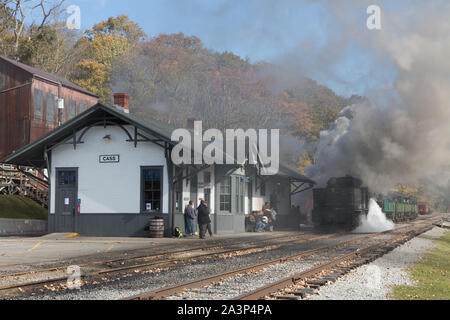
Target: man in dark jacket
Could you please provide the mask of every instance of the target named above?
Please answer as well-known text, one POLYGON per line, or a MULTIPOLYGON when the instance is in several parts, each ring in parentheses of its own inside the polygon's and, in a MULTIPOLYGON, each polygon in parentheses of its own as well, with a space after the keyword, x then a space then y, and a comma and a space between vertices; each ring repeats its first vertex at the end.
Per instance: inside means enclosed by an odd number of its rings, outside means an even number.
POLYGON ((198 221, 200 232, 200 237, 201 239, 205 239, 205 237, 208 226, 211 222, 209 215, 210 215, 210 210, 206 203, 207 202, 202 199, 201 198, 201 203, 197 210, 198 212, 198 221))
POLYGON ((195 215, 195 211, 193 207, 193 201, 191 201, 188 203, 190 204, 185 207, 184 214, 185 221, 186 235, 191 236, 194 234, 195 230, 194 231, 195 223, 194 225, 195 215))

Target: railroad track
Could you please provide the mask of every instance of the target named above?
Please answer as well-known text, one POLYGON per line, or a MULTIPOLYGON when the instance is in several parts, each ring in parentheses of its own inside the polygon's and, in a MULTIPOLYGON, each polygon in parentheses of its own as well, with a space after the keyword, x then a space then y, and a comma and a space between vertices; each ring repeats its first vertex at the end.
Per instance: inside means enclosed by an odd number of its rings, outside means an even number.
MULTIPOLYGON (((79 266, 88 270, 83 270, 82 279, 87 280, 98 279, 127 271, 146 270, 157 268, 174 266, 180 263, 186 263, 200 258, 204 259, 235 254, 238 255, 241 251, 243 255, 254 253, 250 250, 270 251, 283 246, 288 246, 297 243, 305 242, 328 238, 338 235, 339 234, 319 235, 314 235, 302 234, 298 236, 287 235, 289 236, 275 237, 270 239, 242 242, 228 246, 221 244, 215 244, 210 246, 193 248, 188 250, 184 249, 167 253, 158 253, 158 254, 105 261, 93 262, 89 264, 79 266), (174 258, 170 257, 176 254, 182 254, 185 256, 174 258), (204 252, 214 250, 218 249, 213 252, 204 252), (280 242, 274 244, 274 240, 280 242), (246 254, 245 251, 251 251, 246 254), (160 259, 155 262, 154 259, 160 259)), ((52 268, 19 273, 9 274, 0 276, 0 280, 4 280, 8 277, 25 277, 47 272, 59 272, 64 274, 61 276, 55 276, 51 279, 47 279, 17 283, 0 287, 0 297, 5 297, 17 294, 22 294, 26 291, 51 287, 64 288, 67 280, 64 267, 60 268, 52 268)), ((281 263, 323 251, 325 251, 330 248, 326 247, 303 252, 293 256, 276 260, 260 265, 261 268, 275 263, 281 263)), ((190 284, 185 285, 185 287, 194 287, 204 283, 210 283, 219 278, 229 277, 236 273, 243 272, 247 269, 255 269, 255 265, 251 267, 239 270, 202 280, 197 280, 190 284)), ((350 241, 351 242, 363 241, 381 234, 395 232, 411 227, 411 225, 406 225, 391 231, 378 234, 367 235, 350 241)), ((161 292, 162 294, 155 295, 148 293, 137 297, 133 297, 134 299, 161 298, 168 295, 161 292)), ((94 280, 91 284, 97 282, 94 280)), ((100 280, 98 284, 103 283, 100 280)))
MULTIPOLYGON (((247 237, 242 241, 235 241, 235 239, 224 239, 217 240, 209 244, 205 245, 198 246, 191 248, 184 248, 180 249, 180 245, 179 243, 172 245, 164 245, 163 249, 167 252, 157 252, 149 255, 146 253, 142 255, 130 256, 126 258, 116 259, 110 259, 104 263, 110 262, 112 263, 135 259, 136 260, 157 256, 165 254, 174 254, 187 251, 204 250, 212 249, 216 248, 223 247, 230 245, 238 245, 255 243, 267 241, 280 240, 293 238, 297 238, 303 236, 308 236, 304 233, 293 235, 287 235, 275 236, 271 238, 253 239, 250 242, 247 237)), ((0 268, 7 268, 19 266, 23 267, 26 266, 33 266, 35 263, 24 264, 18 263, 20 264, 0 264, 0 268)), ((56 268, 48 268, 47 270, 52 270, 56 268)), ((142 251, 142 249, 139 249, 135 251, 142 251)), ((28 271, 32 272, 33 270, 28 271)))
MULTIPOLYGON (((227 240, 219 243, 215 242, 211 244, 192 247, 193 248, 184 248, 180 249, 180 244, 174 245, 164 246, 163 249, 166 252, 158 252, 150 254, 131 256, 125 258, 115 259, 110 259, 80 264, 79 267, 85 267, 93 265, 105 265, 110 266, 114 264, 123 264, 124 262, 128 262, 152 259, 161 258, 182 253, 190 253, 198 251, 204 251, 218 249, 226 247, 230 248, 242 245, 260 244, 262 243, 274 241, 294 241, 300 238, 306 237, 312 234, 306 234, 302 233, 297 235, 288 235, 278 236, 271 238, 266 238, 247 241, 232 242, 227 240)), ((7 274, 0 274, 0 280, 7 277, 18 276, 43 272, 48 272, 62 270, 73 264, 65 264, 60 266, 41 269, 37 269, 7 274)), ((0 265, 0 268, 9 268, 17 266, 33 266, 33 264, 9 264, 7 265, 0 265)), ((141 251, 144 249, 139 249, 135 251, 141 251)))
POLYGON ((320 287, 336 280, 350 271, 360 266, 371 262, 409 240, 431 229, 433 226, 427 226, 396 237, 392 239, 360 249, 355 250, 345 255, 319 265, 310 269, 285 278, 281 280, 235 298, 235 300, 253 300, 266 299, 289 300, 298 300, 307 297, 307 295, 312 294, 320 287))
MULTIPOLYGON (((232 244, 228 246, 223 244, 204 247, 199 247, 174 251, 167 253, 160 253, 151 255, 93 262, 88 264, 80 265, 80 268, 85 271, 82 275, 82 279, 114 274, 127 271, 161 267, 174 265, 196 259, 230 255, 243 253, 242 255, 253 253, 258 250, 262 251, 271 250, 284 246, 323 239, 330 238, 339 234, 316 235, 306 234, 302 234, 297 236, 288 236, 276 237, 269 239, 250 241, 232 244), (178 254, 184 255, 180 257, 174 257, 178 254)), ((5 282, 9 279, 17 279, 21 277, 26 278, 31 276, 35 277, 40 274, 48 277, 42 280, 22 282, 0 286, 0 297, 41 287, 60 283, 66 281, 65 269, 68 266, 63 266, 16 273, 12 273, 0 276, 0 283, 5 282), (48 276, 49 273, 54 275, 48 276)))
MULTIPOLYGON (((154 300, 161 299, 176 295, 191 289, 201 288, 214 283, 218 283, 225 279, 234 277, 241 274, 254 273, 272 265, 281 264, 303 258, 326 253, 339 248, 345 248, 357 243, 360 243, 367 240, 389 234, 395 234, 409 228, 414 229, 396 236, 395 239, 403 237, 411 232, 415 233, 418 226, 425 224, 425 226, 419 227, 421 233, 432 228, 432 223, 420 222, 419 223, 405 226, 389 231, 367 235, 331 246, 327 246, 312 250, 301 252, 281 259, 277 259, 243 268, 226 272, 187 282, 177 285, 146 292, 142 294, 125 299, 128 300, 154 300)), ((338 258, 347 260, 363 252, 359 246, 357 249, 350 249, 351 253, 346 253, 338 258)), ((291 276, 285 282, 274 284, 274 288, 278 289, 277 285, 282 286, 292 284, 291 276)), ((273 292, 271 286, 267 286, 264 290, 273 292)), ((250 296, 252 299, 256 296, 260 297, 258 292, 254 296, 250 296)), ((243 296, 238 298, 246 299, 243 296)), ((371 249, 363 249, 371 251, 371 249)), ((329 265, 322 265, 325 267, 329 265)))

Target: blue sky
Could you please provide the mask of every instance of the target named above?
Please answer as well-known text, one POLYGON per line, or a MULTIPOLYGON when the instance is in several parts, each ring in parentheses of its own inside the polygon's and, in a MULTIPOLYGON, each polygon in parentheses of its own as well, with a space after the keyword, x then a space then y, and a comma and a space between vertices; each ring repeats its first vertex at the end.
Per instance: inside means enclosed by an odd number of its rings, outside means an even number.
MULTIPOLYGON (((125 14, 140 25, 151 37, 163 33, 182 33, 199 37, 208 48, 218 51, 231 51, 242 57, 247 57, 253 62, 264 60, 271 62, 281 62, 289 55, 293 61, 290 65, 293 70, 306 75, 330 87, 339 94, 348 95, 355 93, 364 94, 369 90, 390 80, 396 75, 388 72, 374 77, 369 81, 364 81, 373 70, 371 54, 351 43, 342 48, 340 55, 335 61, 320 65, 313 55, 323 55, 332 41, 334 34, 333 17, 323 1, 282 0, 278 1, 266 0, 131 0, 125 1, 115 0, 69 0, 66 5, 75 4, 81 8, 83 29, 92 27, 96 23, 109 17, 125 14), (312 45, 309 49, 305 44, 312 45)), ((366 14, 364 9, 352 12, 357 15, 358 27, 365 28, 366 14)))

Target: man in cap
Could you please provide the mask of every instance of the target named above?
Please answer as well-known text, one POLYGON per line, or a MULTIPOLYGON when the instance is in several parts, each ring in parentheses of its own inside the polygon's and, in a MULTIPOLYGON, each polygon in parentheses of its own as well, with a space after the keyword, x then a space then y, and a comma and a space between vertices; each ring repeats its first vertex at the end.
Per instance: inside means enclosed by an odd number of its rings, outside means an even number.
POLYGON ((205 239, 207 228, 210 233, 211 237, 212 236, 211 227, 210 222, 211 224, 210 216, 209 218, 210 212, 210 210, 207 203, 204 199, 200 198, 201 203, 197 209, 198 213, 198 221, 200 232, 200 237, 201 239, 205 239))

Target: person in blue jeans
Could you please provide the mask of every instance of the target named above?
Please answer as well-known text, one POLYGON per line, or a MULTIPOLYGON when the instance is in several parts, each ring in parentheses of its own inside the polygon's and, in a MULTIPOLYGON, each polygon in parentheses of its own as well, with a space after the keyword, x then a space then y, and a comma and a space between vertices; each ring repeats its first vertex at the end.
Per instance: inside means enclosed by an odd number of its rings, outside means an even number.
POLYGON ((195 210, 193 207, 193 201, 191 200, 187 206, 185 208, 184 213, 185 223, 186 235, 190 236, 194 235, 195 231, 195 216, 196 218, 195 210))
POLYGON ((269 231, 269 227, 268 218, 264 216, 256 223, 255 230, 255 232, 262 232, 269 231))

